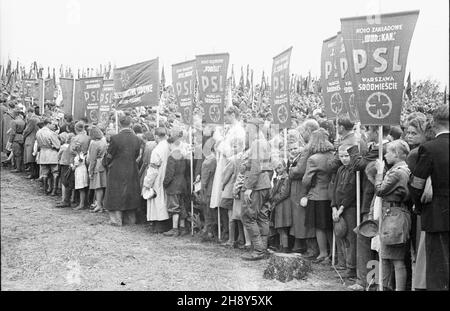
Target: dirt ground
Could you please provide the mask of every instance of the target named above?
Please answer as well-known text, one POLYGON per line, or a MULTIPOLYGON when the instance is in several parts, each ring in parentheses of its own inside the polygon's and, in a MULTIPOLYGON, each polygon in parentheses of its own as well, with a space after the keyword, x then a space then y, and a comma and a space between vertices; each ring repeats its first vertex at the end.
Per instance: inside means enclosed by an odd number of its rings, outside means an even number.
POLYGON ((1 169, 1 290, 161 290, 165 291, 174 290, 222 291, 227 290, 266 290, 270 291, 287 290, 346 290, 333 270, 328 266, 315 265, 307 280, 301 281, 296 280, 286 283, 263 279, 263 272, 267 265, 267 260, 256 262, 247 262, 240 259, 244 251, 225 248, 213 243, 201 243, 195 236, 172 238, 150 233, 148 224, 116 227, 108 225, 108 217, 106 213, 94 214, 85 211, 75 211, 70 208, 58 209, 53 207, 58 199, 41 194, 38 182, 25 179, 23 174, 13 174, 7 169, 1 169))

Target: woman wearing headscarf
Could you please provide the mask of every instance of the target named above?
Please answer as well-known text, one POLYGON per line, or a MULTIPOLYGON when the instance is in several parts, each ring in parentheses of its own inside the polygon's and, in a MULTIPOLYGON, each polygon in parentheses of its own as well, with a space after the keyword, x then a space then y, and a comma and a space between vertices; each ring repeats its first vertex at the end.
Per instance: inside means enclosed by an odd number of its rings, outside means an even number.
POLYGON ((107 148, 107 143, 102 131, 96 126, 92 126, 90 130, 90 135, 91 141, 89 146, 88 155, 88 163, 89 185, 89 189, 95 190, 96 203, 96 207, 91 212, 98 212, 103 210, 103 202, 104 192, 106 185, 107 180, 105 167, 103 166, 102 161, 103 156, 106 154, 107 148))

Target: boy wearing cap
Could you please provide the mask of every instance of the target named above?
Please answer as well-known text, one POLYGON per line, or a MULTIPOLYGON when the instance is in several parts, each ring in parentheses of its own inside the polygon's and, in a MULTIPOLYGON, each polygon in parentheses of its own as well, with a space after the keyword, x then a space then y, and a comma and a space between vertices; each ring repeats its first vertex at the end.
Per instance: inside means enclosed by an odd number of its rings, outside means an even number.
POLYGON ((350 166, 350 157, 347 150, 352 146, 349 145, 341 145, 338 150, 339 158, 342 164, 337 171, 334 186, 332 190, 332 199, 331 203, 333 223, 337 223, 341 216, 346 223, 347 229, 346 233, 338 240, 338 247, 340 247, 344 256, 346 270, 342 277, 348 278, 352 278, 356 277, 356 235, 353 230, 356 225, 356 179, 355 174, 350 166))

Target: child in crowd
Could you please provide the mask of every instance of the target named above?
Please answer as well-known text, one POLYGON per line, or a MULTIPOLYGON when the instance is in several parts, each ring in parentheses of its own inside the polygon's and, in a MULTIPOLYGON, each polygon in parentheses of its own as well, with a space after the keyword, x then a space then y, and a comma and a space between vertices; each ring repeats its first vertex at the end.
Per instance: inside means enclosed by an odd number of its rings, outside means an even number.
POLYGON ((356 226, 356 176, 350 165, 350 157, 347 150, 352 146, 348 145, 341 145, 338 150, 339 158, 342 164, 337 171, 332 192, 331 205, 333 222, 337 223, 342 217, 346 224, 347 230, 345 234, 341 239, 337 239, 338 248, 340 248, 343 255, 343 263, 346 270, 343 275, 344 278, 356 278, 356 235, 353 230, 356 226))
POLYGON ((377 158, 377 173, 375 181, 375 194, 383 199, 382 202, 380 246, 380 255, 382 264, 383 278, 382 276, 383 287, 387 289, 392 289, 391 280, 392 273, 395 273, 395 283, 396 291, 404 291, 406 286, 406 281, 407 275, 405 263, 405 257, 409 244, 409 235, 411 227, 411 215, 406 204, 409 197, 408 183, 410 171, 405 161, 410 151, 407 143, 402 140, 396 140, 388 143, 385 157, 387 164, 392 166, 386 173, 383 179, 384 163, 377 158))
POLYGON ((287 170, 286 164, 283 160, 279 160, 275 167, 276 176, 274 180, 274 184, 271 190, 269 201, 271 205, 271 216, 274 226, 278 233, 280 238, 280 246, 278 251, 285 253, 289 253, 290 251, 288 245, 288 236, 289 230, 292 224, 292 214, 290 196, 290 182, 287 170))

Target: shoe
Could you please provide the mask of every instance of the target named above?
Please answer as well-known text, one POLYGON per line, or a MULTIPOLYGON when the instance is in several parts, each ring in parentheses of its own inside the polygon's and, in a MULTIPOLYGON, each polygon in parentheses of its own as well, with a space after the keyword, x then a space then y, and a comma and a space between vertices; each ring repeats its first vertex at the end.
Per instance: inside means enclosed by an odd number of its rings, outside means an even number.
POLYGON ((265 253, 256 252, 252 252, 252 253, 241 256, 241 259, 248 261, 255 261, 260 260, 267 259, 268 255, 265 253))
POLYGON ((228 241, 221 243, 220 246, 230 248, 228 247, 233 247, 234 243, 230 241, 228 241))
POLYGON ((348 279, 352 279, 356 278, 356 272, 355 270, 347 269, 346 270, 346 271, 341 274, 341 277, 344 278, 348 279))
POLYGON ((317 264, 321 263, 327 259, 327 257, 318 257, 314 260, 311 261, 316 264, 317 264))
POLYGON ((84 206, 78 206, 73 209, 78 211, 79 210, 83 210, 87 208, 84 206))
POLYGON ((356 291, 364 291, 364 287, 360 286, 362 285, 357 284, 353 284, 353 285, 347 287, 351 290, 356 291))
POLYGON ((31 175, 29 175, 24 178, 28 179, 33 179, 33 176, 31 175))
POLYGON ((61 202, 57 203, 55 207, 58 208, 72 207, 71 206, 71 204, 67 202, 61 202))
POLYGON ((336 265, 334 268, 339 271, 344 271, 348 269, 344 266, 346 265, 336 265))
POLYGON ((21 171, 17 169, 13 169, 15 170, 11 170, 11 173, 20 173, 21 171))
POLYGON ((281 252, 287 254, 293 252, 287 247, 283 247, 281 250, 281 252))
POLYGON ((307 253, 307 251, 303 249, 292 249, 292 251, 291 249, 292 253, 297 253, 302 254, 302 255, 307 253))
POLYGON ((94 213, 101 212, 102 211, 102 207, 98 206, 97 206, 89 212, 94 213))
POLYGON ((185 228, 184 228, 180 230, 180 234, 178 235, 182 236, 185 236, 190 234, 190 231, 185 228))
POLYGON ((179 236, 179 230, 175 228, 172 228, 172 229, 168 231, 163 233, 164 236, 169 236, 167 237, 174 236, 179 236))

